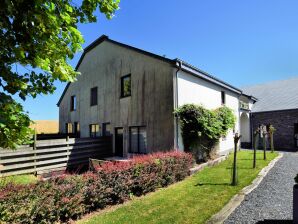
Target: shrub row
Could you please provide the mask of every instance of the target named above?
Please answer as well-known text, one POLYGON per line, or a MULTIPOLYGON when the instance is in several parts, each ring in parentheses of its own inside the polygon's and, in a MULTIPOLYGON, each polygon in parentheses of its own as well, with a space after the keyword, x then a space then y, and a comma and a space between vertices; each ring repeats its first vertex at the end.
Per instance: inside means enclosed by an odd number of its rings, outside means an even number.
POLYGON ((96 172, 90 172, 80 175, 66 175, 52 178, 46 181, 41 181, 35 184, 27 185, 9 185, 0 190, 0 223, 4 222, 11 223, 46 223, 65 222, 76 219, 85 214, 96 209, 101 209, 107 206, 121 203, 129 199, 132 195, 139 196, 184 179, 189 173, 189 169, 192 164, 192 156, 186 153, 176 152, 169 152, 165 153, 159 153, 137 157, 128 162, 108 162, 96 167, 96 172))

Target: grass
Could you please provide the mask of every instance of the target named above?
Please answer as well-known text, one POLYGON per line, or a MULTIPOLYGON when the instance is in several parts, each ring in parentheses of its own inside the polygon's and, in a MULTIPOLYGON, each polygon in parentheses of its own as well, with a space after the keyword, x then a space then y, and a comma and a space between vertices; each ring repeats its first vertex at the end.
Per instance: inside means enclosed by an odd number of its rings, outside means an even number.
POLYGON ((262 151, 258 151, 257 156, 257 168, 253 170, 252 165, 253 151, 240 151, 238 154, 238 186, 230 186, 231 178, 232 155, 225 161, 214 167, 208 167, 183 181, 142 197, 136 198, 129 202, 114 209, 107 209, 96 214, 92 214, 81 220, 77 223, 94 224, 106 224, 113 223, 130 224, 134 223, 139 224, 152 223, 156 224, 189 223, 205 223, 212 215, 216 213, 236 194, 243 188, 251 183, 256 177, 262 168, 269 164, 270 161, 279 154, 267 152, 267 161, 263 161, 263 155, 262 151))
POLYGON ((39 179, 33 175, 15 175, 17 176, 12 176, 4 177, 0 178, 0 187, 4 187, 6 185, 10 183, 19 184, 25 184, 34 183, 39 179))

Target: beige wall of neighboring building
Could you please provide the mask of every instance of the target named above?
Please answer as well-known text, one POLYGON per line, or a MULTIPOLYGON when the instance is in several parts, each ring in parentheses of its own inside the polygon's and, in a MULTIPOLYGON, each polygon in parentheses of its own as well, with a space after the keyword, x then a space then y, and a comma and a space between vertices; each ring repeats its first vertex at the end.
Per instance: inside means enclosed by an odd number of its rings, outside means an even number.
POLYGON ((59 131, 59 122, 56 120, 34 120, 32 124, 31 123, 30 128, 35 129, 36 129, 38 135, 39 134, 49 134, 58 133, 59 131))

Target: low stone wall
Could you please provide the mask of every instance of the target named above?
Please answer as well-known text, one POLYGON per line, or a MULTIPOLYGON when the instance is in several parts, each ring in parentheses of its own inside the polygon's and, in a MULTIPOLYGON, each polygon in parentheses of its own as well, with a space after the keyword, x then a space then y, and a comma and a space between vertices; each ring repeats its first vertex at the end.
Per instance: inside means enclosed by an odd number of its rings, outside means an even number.
POLYGON ((191 175, 192 175, 202 170, 206 167, 211 167, 218 164, 223 161, 227 159, 228 155, 228 154, 225 155, 220 157, 213 160, 211 160, 205 163, 197 165, 194 167, 190 169, 190 171, 191 175))

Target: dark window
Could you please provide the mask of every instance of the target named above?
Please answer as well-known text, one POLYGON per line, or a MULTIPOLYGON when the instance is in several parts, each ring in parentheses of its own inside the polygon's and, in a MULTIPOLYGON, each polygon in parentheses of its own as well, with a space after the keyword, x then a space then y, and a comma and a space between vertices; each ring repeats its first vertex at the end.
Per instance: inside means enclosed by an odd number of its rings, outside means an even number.
POLYGON ((70 134, 73 133, 73 127, 72 123, 66 123, 65 126, 65 132, 66 134, 70 134))
POLYGON ((80 127, 78 122, 74 122, 74 134, 79 135, 80 131, 80 127))
POLYGON ((103 123, 102 127, 103 131, 103 136, 111 136, 112 135, 111 130, 111 124, 109 123, 103 123))
POLYGON ((97 87, 93 87, 95 88, 91 88, 90 103, 91 106, 96 105, 97 105, 97 87))
POLYGON ((74 95, 75 96, 71 96, 71 108, 70 106, 71 110, 71 111, 75 111, 77 106, 76 103, 76 96, 74 95))
POLYGON ((143 154, 147 153, 147 140, 146 127, 130 127, 129 133, 130 143, 130 147, 129 152, 132 153, 138 153, 143 154))
POLYGON ((131 76, 130 74, 122 77, 121 78, 121 97, 124 97, 131 96, 131 76))
POLYGON ((91 124, 89 125, 89 129, 90 137, 92 138, 101 136, 100 135, 100 128, 99 124, 91 124))
POLYGON ((221 91, 221 104, 224 105, 226 104, 226 95, 224 91, 221 91))

